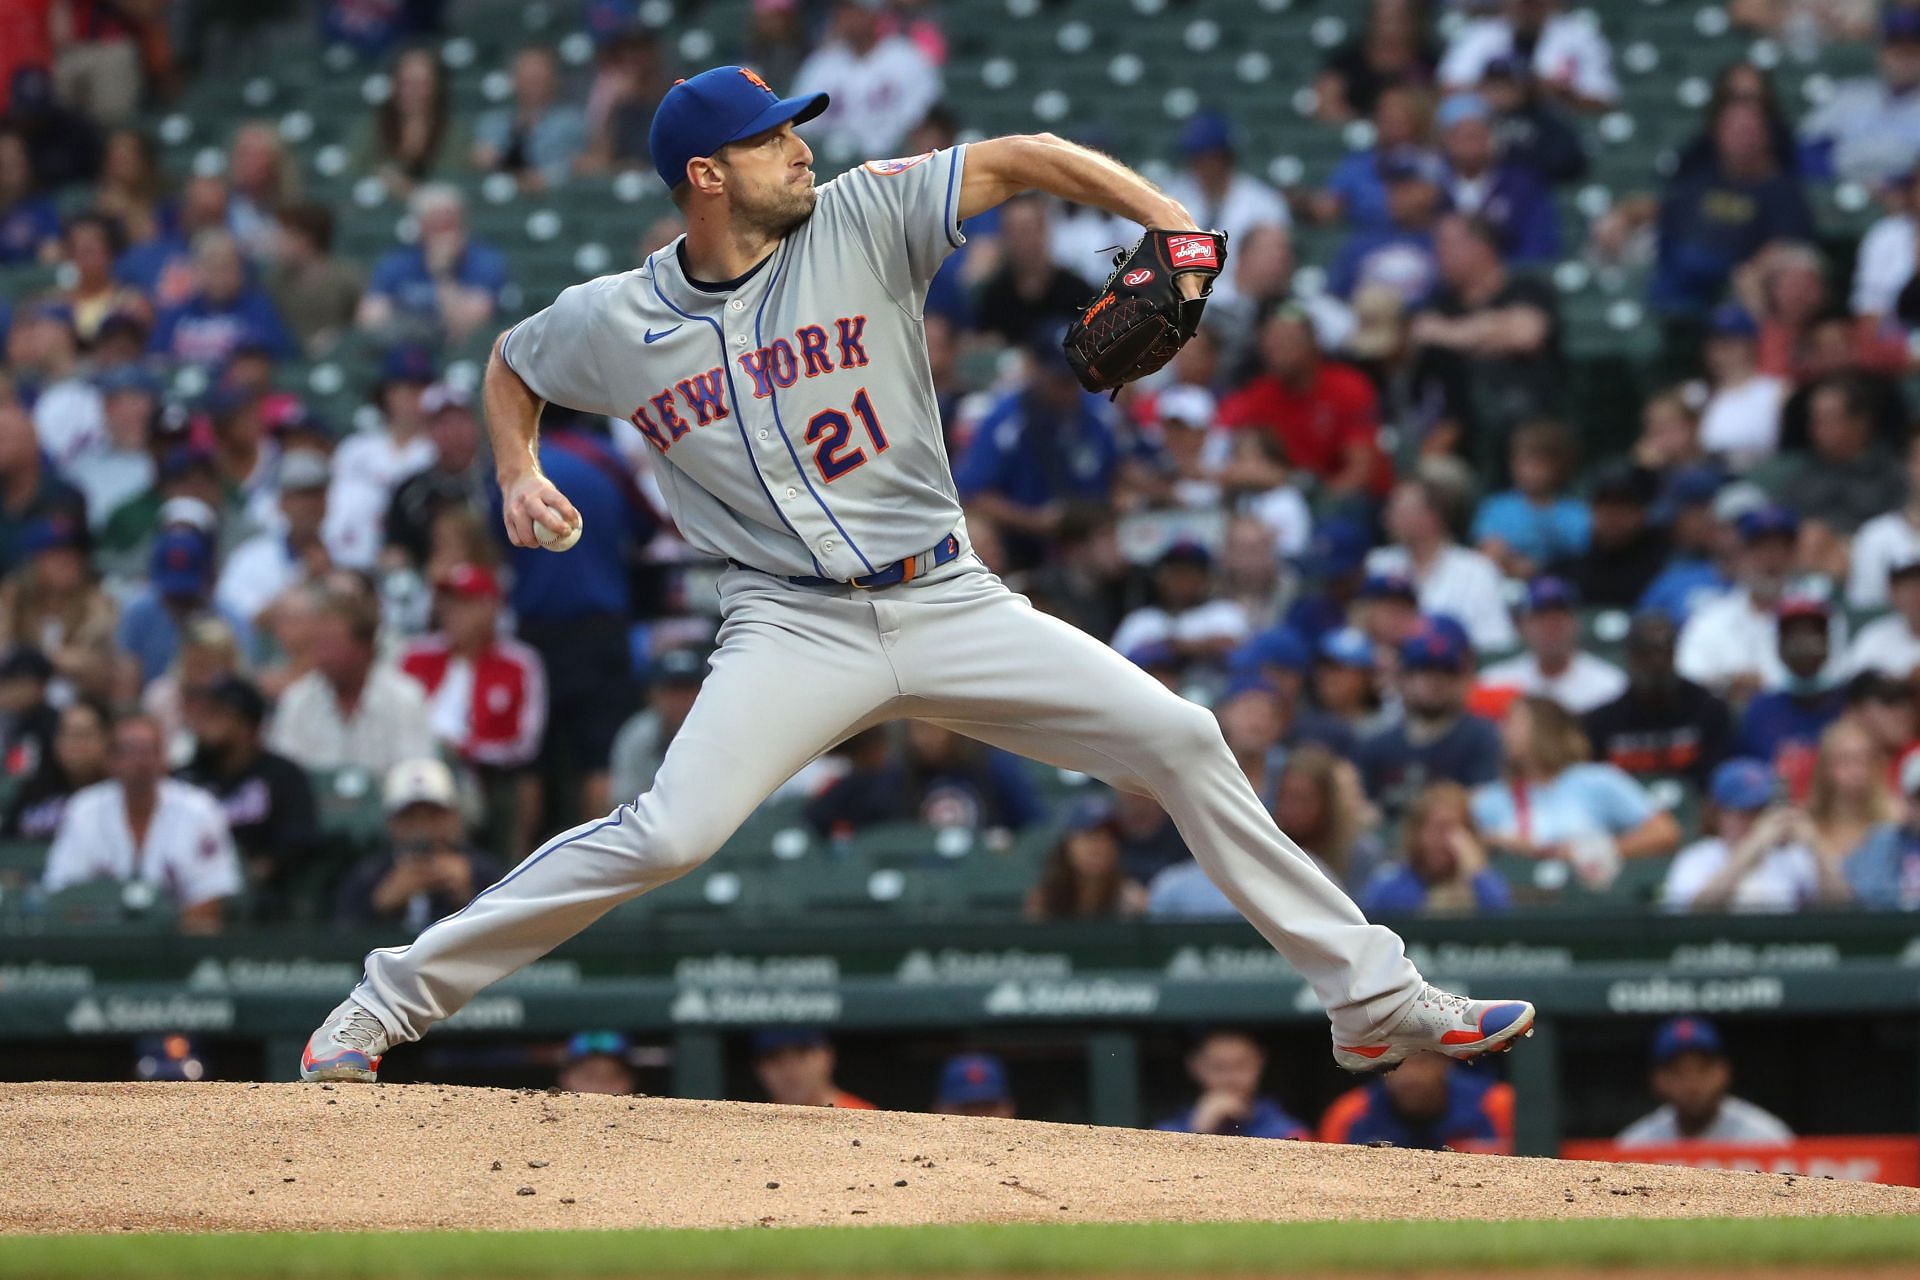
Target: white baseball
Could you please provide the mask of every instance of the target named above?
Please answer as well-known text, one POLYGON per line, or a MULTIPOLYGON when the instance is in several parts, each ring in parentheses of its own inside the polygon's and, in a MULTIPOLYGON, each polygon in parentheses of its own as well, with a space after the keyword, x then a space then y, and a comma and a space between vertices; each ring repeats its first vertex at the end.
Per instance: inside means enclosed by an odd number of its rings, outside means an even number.
POLYGON ((583 522, 576 519, 565 533, 555 534, 545 522, 535 520, 534 525, 537 540, 544 549, 555 552, 565 552, 577 543, 583 531, 583 522))

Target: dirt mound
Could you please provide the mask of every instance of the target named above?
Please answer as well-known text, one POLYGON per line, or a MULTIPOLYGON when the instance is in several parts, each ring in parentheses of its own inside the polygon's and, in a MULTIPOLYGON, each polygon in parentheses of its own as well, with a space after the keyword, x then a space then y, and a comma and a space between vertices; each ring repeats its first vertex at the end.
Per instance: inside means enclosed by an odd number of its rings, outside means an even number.
POLYGON ((1774 1176, 1330 1146, 955 1117, 426 1086, 0 1084, 8 1194, 0 1199, 0 1232, 709 1226, 1040 1221, 1254 1220, 1892 1214, 1920 1213, 1920 1190, 1774 1176))

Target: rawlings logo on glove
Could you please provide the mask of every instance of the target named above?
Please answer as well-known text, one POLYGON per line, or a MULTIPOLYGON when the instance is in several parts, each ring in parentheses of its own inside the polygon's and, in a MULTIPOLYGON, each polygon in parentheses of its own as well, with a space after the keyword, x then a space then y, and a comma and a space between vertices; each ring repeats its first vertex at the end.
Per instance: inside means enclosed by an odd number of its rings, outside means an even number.
POLYGON ((1116 257, 1113 274, 1067 330, 1064 343, 1066 356, 1079 381, 1089 391, 1112 391, 1161 369, 1196 332, 1211 285, 1224 266, 1226 237, 1223 233, 1150 230, 1132 248, 1116 257), (1199 275, 1204 281, 1202 292, 1192 299, 1182 296, 1177 281, 1182 275, 1199 275))

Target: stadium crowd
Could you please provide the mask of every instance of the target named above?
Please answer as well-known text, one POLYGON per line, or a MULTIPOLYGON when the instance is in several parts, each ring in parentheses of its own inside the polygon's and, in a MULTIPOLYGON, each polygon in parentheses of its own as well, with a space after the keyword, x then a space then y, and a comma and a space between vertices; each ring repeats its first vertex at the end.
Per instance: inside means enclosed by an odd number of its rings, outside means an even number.
MULTIPOLYGON (((1550 882, 1603 892, 1629 867, 1655 865, 1658 902, 1671 911, 1920 908, 1920 454, 1910 401, 1920 342, 1920 4, 1734 3, 1729 18, 1798 40, 1871 41, 1877 70, 1795 120, 1759 64, 1726 66, 1687 146, 1573 240, 1556 204, 1589 166, 1576 121, 1620 96, 1605 19, 1546 0, 1449 4, 1375 0, 1314 80, 1318 117, 1362 142, 1318 180, 1280 191, 1243 156, 1239 121, 1203 108, 1182 124, 1170 191, 1232 245, 1203 328, 1165 374, 1108 401, 1083 394, 1060 356, 1060 331, 1133 231, 1096 212, 1025 196, 972 221, 925 303, 928 352, 973 547, 1017 588, 1213 710, 1274 816, 1372 916, 1503 911, 1550 882), (1641 270, 1662 353, 1637 421, 1576 428, 1555 263, 1641 270), (1857 247, 1824 241, 1809 190, 1837 179, 1862 185, 1885 209, 1857 247), (1331 259, 1297 261, 1303 229, 1338 236, 1331 259)), ((644 439, 630 424, 549 408, 540 461, 585 517, 585 537, 563 557, 506 548, 478 405, 447 354, 517 318, 511 256, 472 230, 462 184, 493 174, 535 194, 608 173, 647 172, 646 125, 677 56, 624 0, 575 6, 594 53, 579 74, 544 44, 512 53, 504 101, 470 119, 452 111, 435 41, 449 33, 438 2, 329 0, 316 21, 392 86, 353 131, 352 171, 406 202, 410 237, 366 262, 338 250, 338 208, 302 197, 302 157, 269 121, 241 122, 214 171, 166 172, 142 114, 214 54, 177 35, 213 5, 159 0, 27 0, 0 8, 0 270, 54 267, 51 286, 0 297, 0 831, 49 848, 37 883, 48 893, 133 881, 170 900, 187 929, 300 915, 407 931, 463 903, 549 832, 645 789, 699 688, 715 628, 701 563, 664 518, 644 439), (358 342, 381 352, 365 422, 331 420, 289 387, 303 363, 358 342), (321 836, 351 777, 376 816, 358 861, 326 863, 321 836)), ((1058 812, 1024 765, 929 724, 863 733, 804 771, 780 796, 824 842, 888 822, 1061 834, 1026 899, 1029 917, 1231 915, 1151 801, 1083 789, 1058 812)), ((910 0, 754 0, 745 56, 775 83, 833 92, 834 109, 803 131, 826 156, 911 155, 964 137, 940 81, 957 8, 910 0)), ((677 234, 665 223, 632 229, 641 255, 677 234)))

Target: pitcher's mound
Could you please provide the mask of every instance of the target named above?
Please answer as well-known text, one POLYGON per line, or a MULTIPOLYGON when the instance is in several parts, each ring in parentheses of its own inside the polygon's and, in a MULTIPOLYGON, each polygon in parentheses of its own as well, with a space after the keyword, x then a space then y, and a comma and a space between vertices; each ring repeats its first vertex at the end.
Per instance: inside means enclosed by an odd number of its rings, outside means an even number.
POLYGON ((506 1229, 1043 1221, 1252 1220, 1885 1214, 1920 1213, 1920 1190, 1778 1176, 1318 1145, 986 1119, 429 1086, 0 1084, 0 1133, 7 1133, 9 1187, 0 1201, 0 1231, 506 1229))

